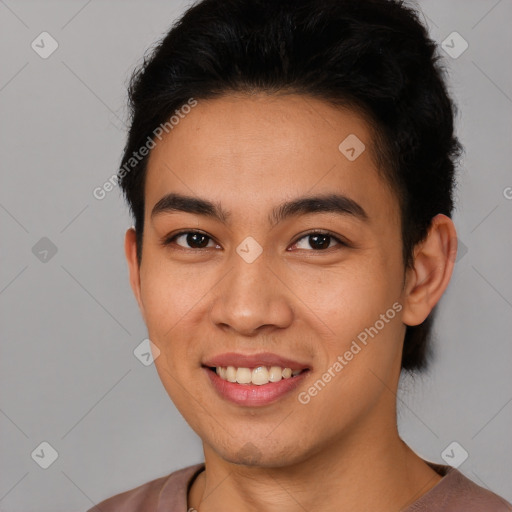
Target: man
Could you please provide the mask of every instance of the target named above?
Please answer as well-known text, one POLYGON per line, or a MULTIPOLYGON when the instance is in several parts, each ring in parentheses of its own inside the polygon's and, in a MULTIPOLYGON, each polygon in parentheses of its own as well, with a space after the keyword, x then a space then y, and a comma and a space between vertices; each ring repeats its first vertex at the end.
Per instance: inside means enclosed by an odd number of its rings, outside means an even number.
POLYGON ((451 218, 455 160, 462 150, 453 130, 454 106, 447 94, 434 45, 412 9, 392 0, 221 0, 205 0, 190 8, 158 46, 133 79, 130 91, 133 120, 118 177, 135 219, 135 227, 127 231, 125 245, 131 284, 149 333, 158 373, 172 401, 203 442, 205 461, 106 500, 91 510, 156 511, 323 511, 355 510, 398 511, 512 510, 504 500, 470 481, 455 469, 425 461, 399 438, 396 419, 396 391, 401 370, 420 370, 426 366, 433 310, 450 281, 456 255, 456 231, 451 218))

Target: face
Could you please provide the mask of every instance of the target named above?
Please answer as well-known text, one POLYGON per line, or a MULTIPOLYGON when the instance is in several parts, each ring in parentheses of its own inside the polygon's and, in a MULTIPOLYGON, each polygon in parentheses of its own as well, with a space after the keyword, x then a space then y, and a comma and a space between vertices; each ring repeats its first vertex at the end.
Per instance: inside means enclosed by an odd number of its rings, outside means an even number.
MULTIPOLYGON (((160 352, 154 361, 164 387, 182 415, 209 448, 224 460, 270 467, 294 464, 364 431, 369 437, 382 435, 375 425, 384 428, 394 420, 394 395, 400 370, 401 346, 405 330, 402 315, 404 273, 398 199, 375 167, 370 127, 355 112, 335 108, 319 100, 297 96, 231 96, 199 102, 152 150, 147 167, 142 263, 139 269, 134 262, 134 232, 127 233, 131 280, 151 340, 160 352), (228 382, 206 367, 216 363, 249 368, 279 366, 303 371, 299 375, 260 385, 228 382), (177 194, 213 203, 215 208, 187 201, 177 201, 177 194), (230 355, 218 362, 215 357, 234 353, 255 358, 244 360, 230 355), (298 202, 280 210, 281 204, 298 202), (300 199, 318 197, 317 202, 300 199)), ((248 376, 244 369, 235 376, 242 380, 248 376)))

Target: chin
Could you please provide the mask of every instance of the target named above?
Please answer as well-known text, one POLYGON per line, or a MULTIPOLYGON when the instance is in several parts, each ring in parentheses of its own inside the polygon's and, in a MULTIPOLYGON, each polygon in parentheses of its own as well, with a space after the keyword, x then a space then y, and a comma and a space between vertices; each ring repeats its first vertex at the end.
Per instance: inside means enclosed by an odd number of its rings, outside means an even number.
POLYGON ((245 442, 236 452, 229 449, 218 454, 225 460, 233 464, 251 467, 274 468, 285 467, 297 463, 306 458, 303 452, 297 452, 297 443, 293 443, 293 446, 285 447, 280 443, 279 449, 274 443, 270 443, 266 440, 257 444, 250 441, 245 442))

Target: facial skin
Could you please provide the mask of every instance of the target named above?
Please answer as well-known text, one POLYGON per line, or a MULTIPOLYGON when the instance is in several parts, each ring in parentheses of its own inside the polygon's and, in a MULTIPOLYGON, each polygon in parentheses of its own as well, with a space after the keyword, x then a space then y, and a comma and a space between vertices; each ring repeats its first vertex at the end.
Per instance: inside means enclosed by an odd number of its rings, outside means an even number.
POLYGON ((452 221, 443 215, 436 216, 426 241, 416 248, 415 268, 404 270, 398 199, 374 166, 370 127, 355 112, 335 108, 319 100, 295 95, 279 96, 259 95, 230 95, 214 100, 203 100, 151 151, 146 180, 142 266, 137 265, 134 230, 127 231, 125 246, 132 286, 151 339, 161 352, 154 363, 165 388, 178 410, 203 441, 206 469, 195 481, 189 494, 189 506, 203 512, 223 509, 280 511, 357 509, 398 510, 417 499, 441 479, 399 439, 396 423, 396 398, 405 325, 421 324, 438 301, 450 280, 456 249, 456 235, 452 221), (230 403, 216 393, 201 365, 205 359, 227 352, 250 354, 271 352, 299 361, 312 368, 301 387, 274 403, 259 407, 245 407, 230 403), (367 220, 352 214, 317 212, 290 216, 272 227, 268 216, 277 205, 301 197, 335 194, 345 195, 365 209, 367 220), (299 403, 298 394, 309 389, 346 352, 357 335, 374 324, 397 302, 403 307, 308 404, 299 403), (229 215, 225 223, 208 216, 174 210, 150 215, 155 204, 169 192, 218 202, 229 215), (352 162, 338 150, 339 143, 353 133, 366 145, 366 150, 352 162), (161 241, 182 230, 201 230, 206 248, 188 248, 186 235, 165 247, 161 241), (256 260, 248 264, 235 250, 250 235, 264 250, 256 260), (314 229, 328 231, 348 245, 326 238, 316 243, 307 236, 314 229))

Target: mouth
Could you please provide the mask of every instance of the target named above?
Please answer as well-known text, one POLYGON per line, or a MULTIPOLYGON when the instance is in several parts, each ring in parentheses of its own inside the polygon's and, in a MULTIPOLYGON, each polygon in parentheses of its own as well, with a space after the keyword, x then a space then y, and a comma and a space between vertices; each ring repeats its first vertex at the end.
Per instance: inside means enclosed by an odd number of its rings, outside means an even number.
POLYGON ((299 370, 293 370, 289 367, 271 366, 265 366, 261 365, 253 368, 228 366, 204 367, 216 374, 220 379, 232 383, 236 383, 242 385, 253 385, 260 386, 281 381, 283 379, 288 379, 293 378, 310 370, 306 368, 299 370))
POLYGON ((249 356, 241 354, 229 353, 207 360, 201 365, 218 395, 222 398, 237 405, 252 406, 260 406, 270 404, 287 395, 305 379, 311 371, 310 366, 273 354, 265 353, 249 356))

